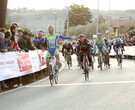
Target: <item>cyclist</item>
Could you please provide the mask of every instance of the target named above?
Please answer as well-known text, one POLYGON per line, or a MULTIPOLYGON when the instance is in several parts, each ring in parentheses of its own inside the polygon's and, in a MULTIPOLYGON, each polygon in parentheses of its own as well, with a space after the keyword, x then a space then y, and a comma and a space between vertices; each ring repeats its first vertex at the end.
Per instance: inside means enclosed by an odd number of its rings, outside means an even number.
MULTIPOLYGON (((66 41, 64 45, 63 43, 62 52, 62 53, 65 58, 65 55, 70 54, 71 57, 71 54, 72 56, 74 49, 73 51, 73 47, 70 42, 71 41, 66 41)), ((72 58, 70 57, 71 63, 70 65, 72 68, 72 58)))
POLYGON ((97 51, 98 59, 98 69, 100 66, 99 59, 100 51, 101 51, 104 57, 105 51, 106 46, 103 38, 102 39, 102 35, 103 34, 99 33, 98 32, 97 37, 95 40, 94 44, 94 48, 97 47, 97 51))
POLYGON ((90 47, 91 49, 90 43, 85 37, 83 34, 81 34, 78 36, 79 40, 77 42, 77 48, 76 46, 77 55, 81 68, 84 69, 83 66, 83 54, 86 53, 89 61, 89 66, 92 66, 92 59, 90 53, 91 55, 91 53, 90 49, 91 51, 90 47))
MULTIPOLYGON (((47 53, 46 57, 47 67, 49 66, 50 59, 49 58, 53 55, 55 55, 56 59, 56 67, 58 71, 59 59, 59 52, 57 48, 58 46, 58 40, 59 38, 66 39, 71 39, 71 37, 59 35, 55 33, 54 32, 54 26, 50 25, 49 25, 47 29, 48 29, 48 34, 46 34, 44 39, 38 39, 40 40, 36 39, 35 38, 34 42, 43 42, 41 41, 46 40, 47 44, 47 53)), ((50 76, 51 78, 53 77, 51 76, 50 76)))
MULTIPOLYGON (((118 60, 119 55, 118 57, 118 51, 120 47, 123 48, 124 51, 124 45, 120 37, 118 35, 114 40, 113 44, 113 48, 116 54, 117 62, 118 60)), ((119 61, 118 64, 119 66, 119 61)), ((123 53, 123 52, 122 51, 122 53, 123 53)))
MULTIPOLYGON (((108 39, 105 37, 104 40, 106 48, 105 54, 107 55, 108 53, 108 65, 110 68, 110 55, 109 54, 111 50, 111 45, 108 39)), ((105 55, 105 57, 106 57, 106 56, 105 55)))

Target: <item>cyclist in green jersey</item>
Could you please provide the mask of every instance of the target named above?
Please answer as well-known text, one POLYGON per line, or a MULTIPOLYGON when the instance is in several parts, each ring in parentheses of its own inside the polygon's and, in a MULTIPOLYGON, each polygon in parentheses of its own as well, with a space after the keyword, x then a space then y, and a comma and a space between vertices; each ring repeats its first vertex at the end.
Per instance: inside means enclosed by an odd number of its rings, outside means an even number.
MULTIPOLYGON (((103 34, 99 33, 98 32, 97 37, 94 42, 94 47, 97 47, 97 54, 99 59, 100 51, 101 51, 104 57, 105 49, 106 51, 106 47, 103 37, 102 39, 102 35, 103 34)), ((100 67, 99 60, 98 61, 98 69, 100 67)))

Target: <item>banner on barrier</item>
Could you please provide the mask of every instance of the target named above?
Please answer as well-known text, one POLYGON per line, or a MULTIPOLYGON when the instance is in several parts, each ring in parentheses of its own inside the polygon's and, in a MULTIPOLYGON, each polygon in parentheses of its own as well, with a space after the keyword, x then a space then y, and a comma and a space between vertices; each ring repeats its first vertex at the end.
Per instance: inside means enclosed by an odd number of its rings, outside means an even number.
POLYGON ((27 53, 23 54, 20 54, 17 58, 17 60, 20 72, 32 69, 32 65, 29 54, 25 54, 27 53))

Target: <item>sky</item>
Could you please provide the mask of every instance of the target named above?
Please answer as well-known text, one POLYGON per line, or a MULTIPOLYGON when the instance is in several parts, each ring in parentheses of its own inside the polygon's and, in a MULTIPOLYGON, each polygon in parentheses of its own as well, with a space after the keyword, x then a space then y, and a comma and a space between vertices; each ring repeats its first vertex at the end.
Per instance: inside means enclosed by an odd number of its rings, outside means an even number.
POLYGON ((40 10, 57 9, 62 9, 73 4, 74 3, 79 5, 83 4, 92 10, 95 9, 97 9, 98 5, 98 1, 99 1, 99 10, 109 10, 109 1, 110 1, 110 10, 126 10, 130 9, 134 10, 135 8, 135 0, 54 0, 50 1, 52 0, 8 0, 8 8, 10 9, 25 8, 23 7, 30 9, 40 10))

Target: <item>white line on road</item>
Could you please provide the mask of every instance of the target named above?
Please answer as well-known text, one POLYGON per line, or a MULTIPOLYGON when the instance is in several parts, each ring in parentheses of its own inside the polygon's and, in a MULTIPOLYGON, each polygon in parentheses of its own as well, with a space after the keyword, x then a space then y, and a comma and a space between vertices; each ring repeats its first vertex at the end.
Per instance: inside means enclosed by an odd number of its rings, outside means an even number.
MULTIPOLYGON (((59 84, 53 86, 75 86, 88 85, 101 85, 114 84, 124 84, 135 83, 135 81, 115 81, 113 82, 96 82, 90 83, 92 82, 88 83, 74 83, 70 84, 72 83, 68 84, 59 84)), ((27 85, 29 86, 24 86, 27 87, 47 87, 52 85, 27 85)))
MULTIPOLYGON (((27 87, 25 86, 21 86, 15 89, 4 92, 0 93, 0 95, 5 94, 16 91, 17 90, 21 89, 25 87, 27 87)), ((35 84, 42 82, 46 80, 48 80, 49 77, 47 77, 43 79, 32 83, 28 85, 27 86, 28 87, 29 87, 35 84)), ((59 73, 60 72, 63 70, 65 66, 63 62, 60 63, 62 63, 62 67, 59 69, 59 73)), ((49 84, 48 86, 50 86, 49 84)), ((41 85, 40 86, 41 88, 41 85)), ((46 84, 46 86, 47 86, 47 85, 46 84)))

